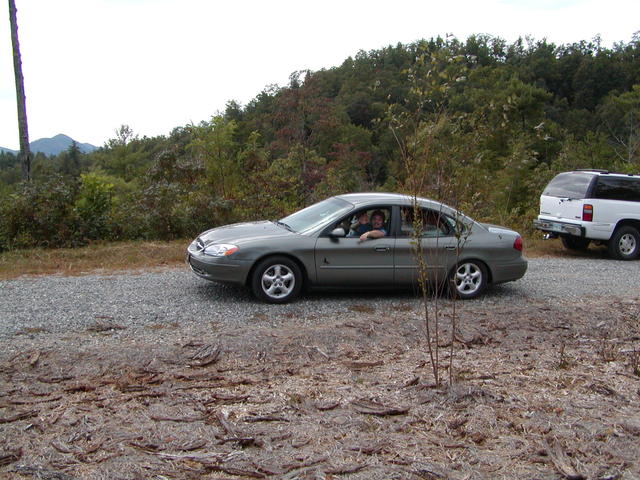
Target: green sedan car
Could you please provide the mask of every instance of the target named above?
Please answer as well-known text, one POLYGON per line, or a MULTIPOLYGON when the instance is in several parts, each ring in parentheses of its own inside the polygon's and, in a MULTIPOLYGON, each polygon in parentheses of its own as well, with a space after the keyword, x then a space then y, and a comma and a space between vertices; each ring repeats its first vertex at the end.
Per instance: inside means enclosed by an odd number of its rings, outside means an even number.
POLYGON ((475 298, 491 285, 520 279, 526 272, 527 262, 522 253, 522 239, 517 232, 501 227, 476 222, 456 210, 438 202, 422 198, 390 193, 355 193, 332 197, 303 209, 277 221, 264 221, 234 224, 211 229, 198 236, 188 247, 186 260, 194 273, 207 280, 245 285, 261 300, 271 303, 286 303, 297 297, 304 288, 364 288, 368 287, 405 288, 415 285, 422 276, 431 284, 446 286, 452 294, 464 299, 475 298))

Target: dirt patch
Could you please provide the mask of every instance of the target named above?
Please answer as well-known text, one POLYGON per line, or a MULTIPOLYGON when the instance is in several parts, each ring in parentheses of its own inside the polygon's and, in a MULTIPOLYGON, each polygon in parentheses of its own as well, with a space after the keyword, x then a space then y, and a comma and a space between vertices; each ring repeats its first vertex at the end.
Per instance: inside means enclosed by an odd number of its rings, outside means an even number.
MULTIPOLYGON (((536 478, 632 479, 640 477, 640 301, 603 302, 593 299, 569 306, 531 302, 506 306, 479 302, 458 303, 460 326, 455 342, 453 386, 434 386, 419 303, 401 302, 385 313, 355 304, 341 317, 313 325, 291 318, 272 327, 268 318, 257 318, 251 328, 231 329, 219 324, 182 325, 161 323, 138 331, 103 322, 73 336, 24 331, 9 341, 0 357, 0 474, 4 478, 88 479, 199 478, 491 479, 536 478)), ((443 378, 448 379, 448 348, 439 351, 443 378)), ((445 345, 451 336, 443 330, 440 341, 445 345)), ((443 318, 451 312, 443 302, 443 318)))

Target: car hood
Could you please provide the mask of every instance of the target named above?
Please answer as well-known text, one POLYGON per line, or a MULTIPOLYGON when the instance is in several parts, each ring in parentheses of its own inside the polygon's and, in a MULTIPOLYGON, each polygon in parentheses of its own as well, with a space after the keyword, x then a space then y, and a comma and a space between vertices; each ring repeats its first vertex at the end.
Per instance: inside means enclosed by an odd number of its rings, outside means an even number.
POLYGON ((207 245, 214 243, 224 243, 241 244, 250 241, 260 241, 268 238, 285 237, 297 234, 288 230, 284 227, 276 224, 270 221, 260 221, 258 222, 250 222, 227 225, 212 229, 203 233, 198 237, 207 245))

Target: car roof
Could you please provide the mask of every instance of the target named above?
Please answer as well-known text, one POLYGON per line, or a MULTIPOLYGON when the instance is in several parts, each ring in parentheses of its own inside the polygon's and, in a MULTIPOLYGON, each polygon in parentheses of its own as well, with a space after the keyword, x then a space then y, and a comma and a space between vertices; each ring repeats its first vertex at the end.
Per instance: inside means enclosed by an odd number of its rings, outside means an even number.
MULTIPOLYGON (((387 203, 403 205, 403 204, 410 205, 413 197, 407 194, 388 193, 380 192, 363 192, 361 193, 353 193, 338 195, 337 197, 347 201, 357 206, 379 203, 387 203)), ((417 197, 418 201, 422 203, 424 202, 429 203, 439 203, 432 200, 426 199, 421 197, 417 197)))
MULTIPOLYGON (((380 192, 363 192, 361 193, 353 193, 338 195, 336 197, 351 203, 356 207, 377 206, 380 204, 386 204, 404 206, 413 206, 413 196, 409 194, 390 193, 380 192)), ((419 204, 423 207, 435 209, 451 214, 455 214, 456 210, 450 206, 440 202, 422 197, 416 197, 419 204)))

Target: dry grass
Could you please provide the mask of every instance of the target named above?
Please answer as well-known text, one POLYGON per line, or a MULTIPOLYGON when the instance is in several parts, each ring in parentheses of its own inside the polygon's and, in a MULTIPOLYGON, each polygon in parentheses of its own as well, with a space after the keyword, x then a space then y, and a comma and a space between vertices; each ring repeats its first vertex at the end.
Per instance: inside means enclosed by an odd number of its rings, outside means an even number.
POLYGON ((0 253, 0 281, 24 275, 38 275, 49 274, 76 275, 103 270, 117 271, 176 266, 184 262, 184 253, 189 240, 178 240, 169 242, 146 242, 142 241, 94 244, 80 248, 19 250, 0 253))

